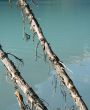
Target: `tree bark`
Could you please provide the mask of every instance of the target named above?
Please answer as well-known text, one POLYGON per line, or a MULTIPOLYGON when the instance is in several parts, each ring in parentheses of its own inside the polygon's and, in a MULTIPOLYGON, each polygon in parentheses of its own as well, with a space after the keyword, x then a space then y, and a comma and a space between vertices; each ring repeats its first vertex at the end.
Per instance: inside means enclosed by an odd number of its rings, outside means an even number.
POLYGON ((15 94, 17 98, 18 103, 20 108, 20 110, 26 110, 27 109, 25 104, 24 103, 23 97, 20 93, 20 92, 16 90, 15 93, 15 94))
POLYGON ((6 54, 0 46, 0 58, 2 62, 9 72, 8 71, 8 75, 12 78, 10 79, 22 90, 26 97, 31 110, 32 110, 33 106, 36 110, 47 110, 46 106, 44 105, 38 96, 34 91, 26 82, 21 75, 21 74, 17 69, 12 61, 8 58, 7 53, 6 54))
POLYGON ((49 44, 45 38, 39 24, 38 23, 29 5, 29 4, 26 3, 26 0, 18 0, 19 5, 24 15, 25 16, 27 17, 30 23, 30 28, 36 33, 39 40, 44 51, 47 55, 48 59, 50 60, 54 67, 54 68, 56 71, 58 77, 63 83, 67 88, 69 90, 70 94, 73 99, 73 100, 75 103, 79 110, 88 110, 88 109, 85 103, 80 95, 73 82, 66 72, 65 69, 60 60, 55 54, 51 48, 49 44))

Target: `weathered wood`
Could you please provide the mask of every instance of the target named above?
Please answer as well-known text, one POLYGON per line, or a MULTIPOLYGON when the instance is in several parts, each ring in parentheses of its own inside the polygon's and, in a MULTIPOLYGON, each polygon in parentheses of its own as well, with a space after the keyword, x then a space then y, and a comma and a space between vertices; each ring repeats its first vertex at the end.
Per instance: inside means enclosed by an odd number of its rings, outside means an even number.
POLYGON ((24 103, 23 97, 20 93, 20 92, 16 90, 15 93, 15 94, 17 98, 18 104, 19 104, 20 110, 26 110, 26 107, 24 103))
POLYGON ((34 91, 26 82, 23 78, 20 73, 17 69, 12 61, 8 58, 7 53, 5 53, 1 47, 0 45, 0 58, 2 62, 9 72, 8 71, 8 75, 12 78, 10 79, 22 90, 26 97, 31 110, 32 110, 33 107, 37 109, 35 110, 47 110, 46 106, 45 106, 38 96, 34 91))
POLYGON ((72 98, 79 110, 88 110, 88 109, 85 103, 80 95, 78 91, 73 83, 73 82, 66 72, 65 69, 60 60, 55 54, 52 50, 50 46, 49 45, 49 44, 45 38, 41 29, 32 11, 30 7, 26 2, 26 0, 18 0, 19 5, 24 15, 25 16, 27 17, 30 23, 30 29, 31 29, 36 33, 39 40, 44 51, 47 55, 48 59, 50 60, 54 67, 54 68, 56 71, 58 77, 68 89, 70 93, 72 98))

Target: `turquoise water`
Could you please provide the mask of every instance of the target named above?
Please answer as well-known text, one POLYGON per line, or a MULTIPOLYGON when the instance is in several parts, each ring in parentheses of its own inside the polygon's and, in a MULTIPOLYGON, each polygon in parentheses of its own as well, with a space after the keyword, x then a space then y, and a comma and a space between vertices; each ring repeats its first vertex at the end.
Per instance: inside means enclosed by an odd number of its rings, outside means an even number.
MULTIPOLYGON (((45 36, 53 49, 58 56, 70 70, 68 72, 70 76, 73 80, 81 95, 85 101, 89 109, 90 109, 90 103, 89 105, 90 99, 90 86, 89 88, 90 82, 90 29, 90 1, 88 0, 38 0, 36 5, 32 4, 32 8, 43 30, 45 36)), ((30 41, 26 41, 23 37, 23 26, 21 13, 19 9, 20 8, 17 8, 15 3, 13 3, 12 8, 9 6, 8 2, 0 2, 0 43, 3 47, 3 48, 6 52, 10 52, 23 59, 24 61, 24 66, 19 65, 19 64, 16 60, 15 64, 19 66, 18 68, 27 82, 32 85, 32 86, 42 99, 46 100, 49 104, 49 105, 44 102, 48 107, 51 110, 55 110, 61 107, 62 108, 64 109, 65 104, 69 107, 73 104, 71 99, 68 95, 67 98, 66 104, 63 97, 60 91, 59 84, 57 84, 56 93, 54 89, 55 84, 55 80, 54 75, 55 72, 51 67, 49 71, 49 64, 44 62, 43 57, 44 56, 41 56, 42 58, 35 61, 35 47, 38 43, 38 39, 36 38, 35 37, 35 42, 33 42, 31 37, 30 41)), ((14 92, 13 85, 7 77, 6 78, 6 73, 5 69, 1 63, 0 65, 1 69, 0 70, 0 100, 0 109, 3 110, 11 110, 14 108, 16 109, 14 110, 18 110, 18 107, 16 97, 14 96, 14 92)), ((38 51, 38 55, 43 55, 43 54, 41 49, 39 45, 38 51)), ((26 31, 31 35, 33 35, 32 34, 27 27, 26 31)), ((15 61, 13 57, 10 57, 11 59, 15 61)))

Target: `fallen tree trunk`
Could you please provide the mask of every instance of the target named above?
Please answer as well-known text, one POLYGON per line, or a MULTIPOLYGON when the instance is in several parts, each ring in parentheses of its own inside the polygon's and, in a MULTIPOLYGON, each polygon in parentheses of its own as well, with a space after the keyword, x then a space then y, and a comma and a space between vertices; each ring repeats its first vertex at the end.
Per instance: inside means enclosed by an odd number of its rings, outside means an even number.
POLYGON ((63 83, 67 88, 69 90, 70 94, 73 99, 73 100, 78 108, 80 110, 88 110, 88 109, 85 103, 80 95, 78 91, 73 83, 73 82, 66 72, 65 69, 60 60, 55 54, 52 50, 50 46, 49 45, 49 44, 45 38, 41 29, 31 9, 29 5, 29 4, 26 3, 26 0, 18 0, 19 5, 25 17, 27 17, 30 23, 30 28, 36 33, 39 40, 44 51, 48 58, 51 62, 53 64, 54 68, 56 71, 58 77, 63 83))
POLYGON ((1 47, 0 45, 0 58, 2 62, 8 71, 9 71, 8 74, 11 78, 11 79, 17 86, 18 87, 22 90, 25 95, 27 99, 27 101, 29 105, 31 110, 33 109, 33 107, 37 110, 47 110, 46 106, 45 106, 37 95, 34 91, 26 82, 23 78, 20 73, 17 69, 12 61, 8 58, 7 53, 5 53, 1 47))

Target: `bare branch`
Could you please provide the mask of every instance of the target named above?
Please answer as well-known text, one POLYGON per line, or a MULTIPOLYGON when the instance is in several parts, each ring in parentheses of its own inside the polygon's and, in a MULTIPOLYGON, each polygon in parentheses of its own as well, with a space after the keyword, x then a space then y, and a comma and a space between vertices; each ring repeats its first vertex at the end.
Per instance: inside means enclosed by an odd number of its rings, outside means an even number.
POLYGON ((56 71, 58 77, 68 89, 70 92, 70 94, 73 99, 73 100, 78 108, 80 110, 88 110, 88 109, 85 103, 80 95, 73 82, 65 70, 65 69, 60 60, 53 51, 45 38, 43 34, 42 29, 41 29, 39 24, 36 19, 29 5, 29 4, 26 3, 26 0, 18 0, 19 2, 19 6, 20 6, 22 11, 24 14, 28 19, 30 23, 31 27, 34 31, 35 32, 37 33, 37 36, 45 53, 47 54, 49 60, 50 60, 54 67, 56 71))
POLYGON ((8 74, 13 82, 17 85, 16 86, 22 90, 26 97, 28 102, 29 102, 30 109, 32 109, 32 107, 36 108, 36 110, 47 110, 46 106, 45 106, 38 96, 34 91, 26 82, 21 75, 21 74, 15 66, 13 62, 9 59, 7 55, 3 50, 4 49, 0 48, 0 58, 2 62, 9 72, 8 74))
POLYGON ((24 63, 23 59, 20 58, 11 53, 5 53, 8 55, 14 56, 13 57, 24 65, 24 63))

